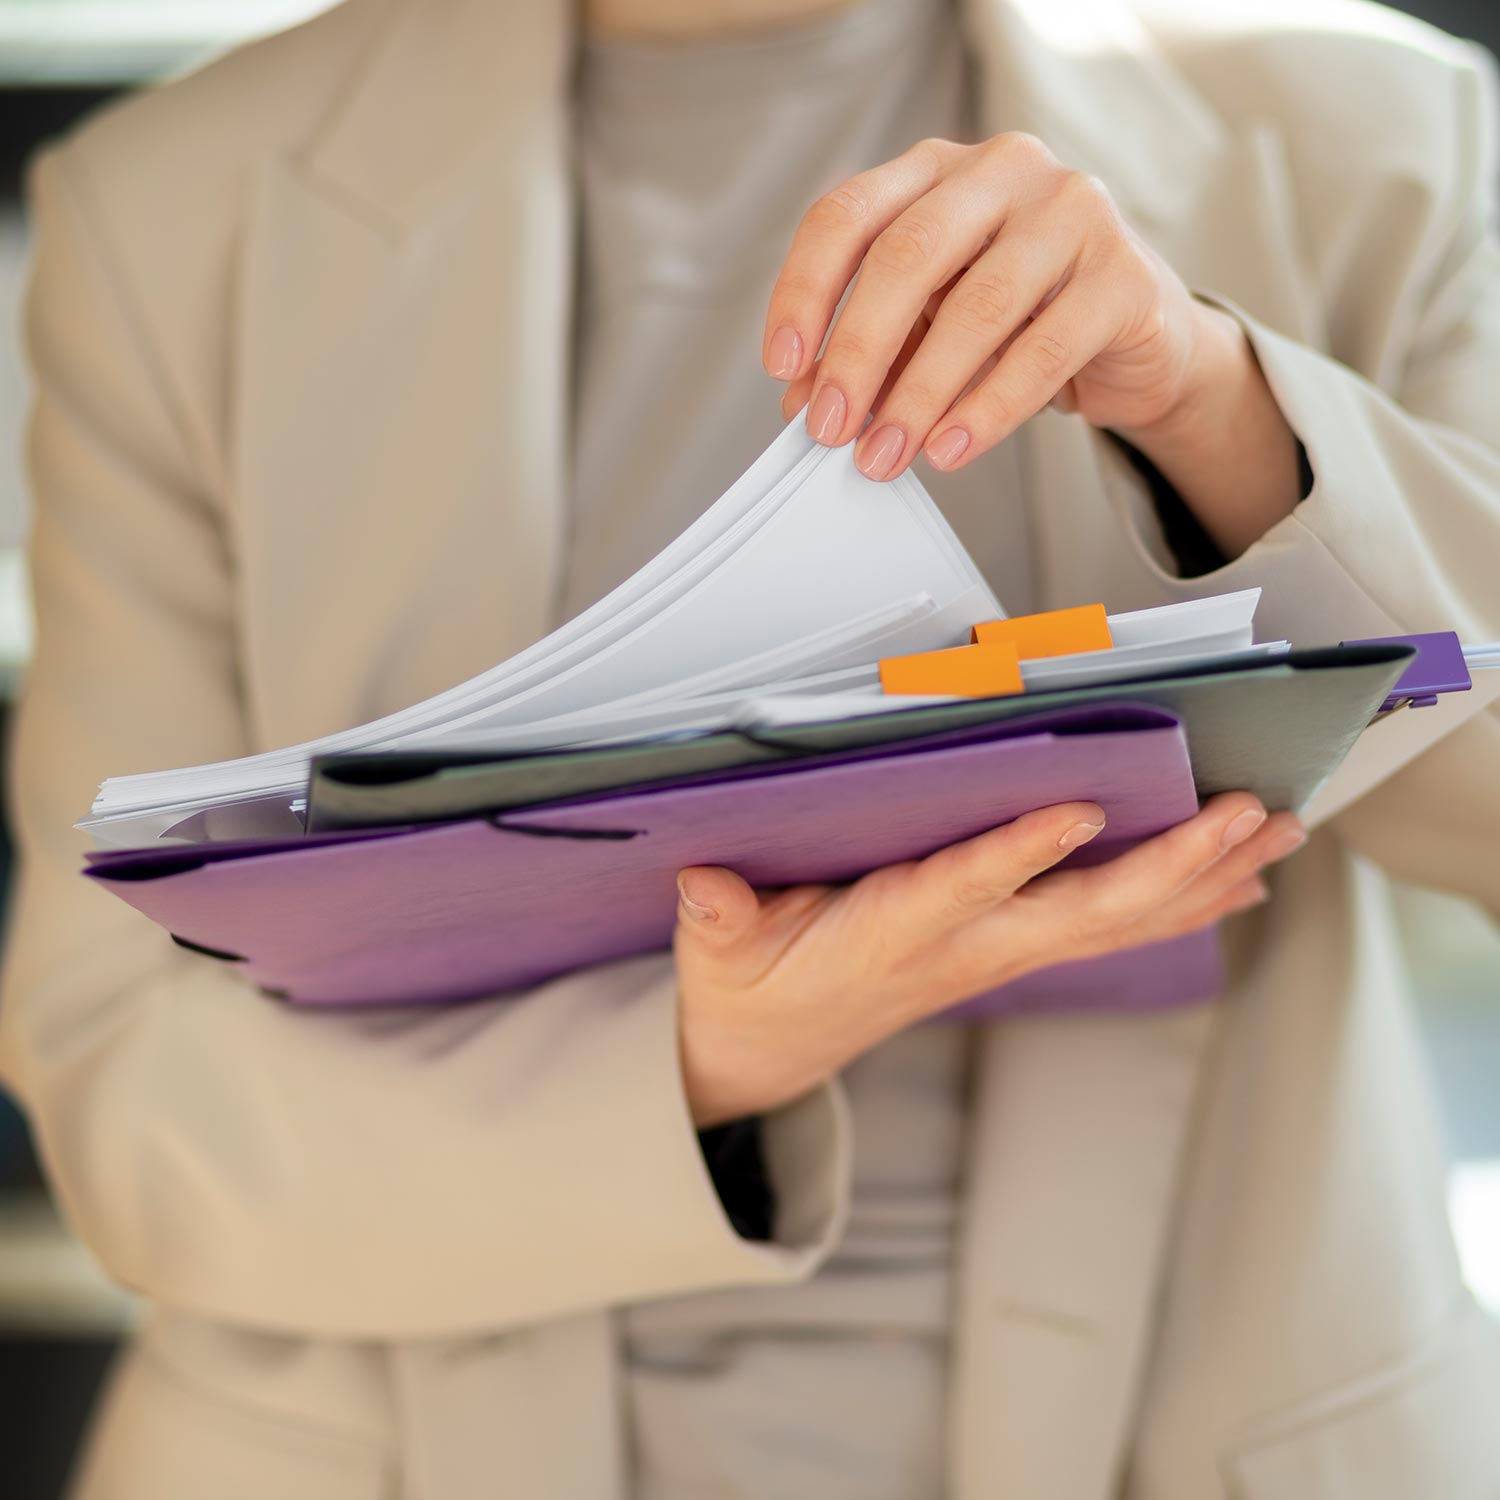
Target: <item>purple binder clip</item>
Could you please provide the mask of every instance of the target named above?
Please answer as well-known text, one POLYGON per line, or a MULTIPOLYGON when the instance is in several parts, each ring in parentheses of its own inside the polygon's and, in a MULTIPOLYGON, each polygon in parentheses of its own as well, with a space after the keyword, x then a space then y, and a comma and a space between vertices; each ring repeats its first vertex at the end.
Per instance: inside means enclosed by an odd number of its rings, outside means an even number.
POLYGON ((1417 655, 1394 686, 1381 708, 1382 713, 1393 711, 1404 704, 1414 708, 1435 706, 1439 694, 1469 690, 1473 686, 1460 642, 1455 632, 1447 631, 1340 643, 1346 645, 1401 644, 1415 647, 1417 655))

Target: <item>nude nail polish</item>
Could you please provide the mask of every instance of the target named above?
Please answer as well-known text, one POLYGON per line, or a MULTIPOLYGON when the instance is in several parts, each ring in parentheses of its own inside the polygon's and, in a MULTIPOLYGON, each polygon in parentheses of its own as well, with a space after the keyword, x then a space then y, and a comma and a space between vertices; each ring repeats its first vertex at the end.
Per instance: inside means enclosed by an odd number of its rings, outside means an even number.
POLYGON ((929 459, 939 469, 948 468, 958 461, 970 444, 970 435, 962 428, 954 427, 946 430, 929 444, 926 451, 929 459))
POLYGON ((1250 909, 1265 903, 1269 898, 1270 893, 1269 888, 1263 881, 1257 881, 1254 886, 1247 889, 1243 894, 1236 898, 1230 908, 1231 911, 1242 911, 1250 909))
POLYGON ((1250 838, 1266 820, 1267 814, 1262 808, 1244 810, 1228 824, 1221 835, 1221 849, 1226 851, 1250 838))
POLYGON ((831 443, 836 439, 844 424, 847 412, 847 402, 844 394, 835 387, 825 385, 818 394, 809 410, 807 425, 810 436, 820 443, 831 443))
POLYGON ((1307 833, 1300 828, 1289 828, 1284 830, 1271 840, 1264 853, 1264 861, 1268 863, 1284 859, 1302 847, 1307 841, 1307 833))
POLYGON ((901 457, 906 441, 904 432, 898 427, 888 424, 873 433, 868 440, 861 457, 857 459, 858 466, 867 477, 874 480, 884 480, 893 472, 901 457))
POLYGON ((699 921, 716 921, 719 913, 712 907, 696 901, 689 895, 683 880, 679 878, 678 886, 681 905, 690 916, 699 921))
POLYGON ((801 364, 803 347, 801 337, 794 328, 783 326, 777 329, 770 340, 767 351, 766 366, 768 374, 779 380, 789 380, 795 377, 801 364))
POLYGON ((1104 826, 1103 821, 1094 823, 1080 821, 1069 828, 1058 840, 1058 848, 1067 852, 1079 847, 1097 835, 1104 826))

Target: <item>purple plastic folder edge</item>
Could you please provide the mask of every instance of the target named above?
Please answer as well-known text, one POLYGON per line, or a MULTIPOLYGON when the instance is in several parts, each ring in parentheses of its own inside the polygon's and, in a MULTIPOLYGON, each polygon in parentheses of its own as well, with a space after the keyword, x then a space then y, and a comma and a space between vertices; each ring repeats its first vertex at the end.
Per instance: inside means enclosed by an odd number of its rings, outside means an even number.
MULTIPOLYGON (((1115 705, 1105 710, 1066 710, 893 753, 890 745, 799 763, 764 764, 693 783, 590 796, 486 818, 275 843, 124 851, 93 859, 87 874, 183 941, 243 967, 248 978, 295 1004, 337 1006, 455 1003, 524 988, 566 972, 668 946, 675 914, 677 870, 691 864, 726 864, 760 887, 849 880, 883 864, 919 857, 1047 804, 1096 800, 1107 812, 1106 832, 1069 862, 1095 864, 1192 815, 1198 807, 1182 728, 1160 708, 1115 705)), ((1205 932, 1098 958, 1054 966, 955 1008, 948 1014, 975 1017, 1021 1009, 1142 1010, 1192 1003, 1217 994, 1222 978, 1216 938, 1205 932)))
POLYGON ((1433 707, 1441 694, 1472 690, 1472 682, 1460 640, 1455 632, 1445 631, 1387 637, 1340 643, 1344 645, 1374 645, 1397 644, 1414 647, 1417 654, 1393 687, 1382 706, 1382 712, 1390 712, 1404 701, 1415 707, 1433 707))

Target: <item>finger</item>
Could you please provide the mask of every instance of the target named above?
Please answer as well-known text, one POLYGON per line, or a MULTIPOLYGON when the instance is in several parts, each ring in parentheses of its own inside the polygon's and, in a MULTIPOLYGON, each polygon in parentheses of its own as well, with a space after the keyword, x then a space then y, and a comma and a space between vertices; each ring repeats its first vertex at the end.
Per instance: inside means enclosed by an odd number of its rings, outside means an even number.
POLYGON ((817 367, 815 363, 811 370, 791 382, 782 394, 780 405, 783 421, 789 422, 806 406, 816 374, 817 367))
POLYGON ((1048 404, 1071 379, 1109 345, 1120 322, 1116 285, 1105 276, 1078 277, 1015 338, 1010 348, 986 380, 935 422, 936 435, 929 438, 924 449, 928 458, 938 470, 954 470, 997 445, 1048 404))
POLYGON ((897 868, 906 882, 898 893, 894 920, 902 924, 917 943, 929 942, 934 935, 953 930, 995 907, 1094 837, 1104 828, 1105 815, 1097 803, 1075 802, 1037 810, 979 836, 946 847, 914 865, 897 868))
POLYGON ((856 461, 867 476, 882 481, 902 472, 932 433, 934 425, 961 399, 980 368, 1015 336, 1030 317, 1074 271, 1082 243, 1077 224, 1054 214, 1019 213, 954 285, 937 310, 930 329, 885 397, 877 401, 875 418, 856 444, 856 461))
MULTIPOLYGON (((987 158, 971 158, 968 165, 958 170, 912 204, 873 240, 860 266, 852 291, 833 324, 809 407, 809 431, 815 439, 836 447, 859 434, 897 353, 922 308, 937 289, 959 277, 1009 221, 1035 185, 1035 175, 997 170, 987 158)), ((1070 228, 1076 239, 1082 234, 1078 225, 1063 225, 1059 238, 1070 228)), ((977 353, 969 370, 985 356, 977 353)))
MULTIPOLYGON (((929 329, 943 298, 952 285, 952 280, 932 294, 906 339, 876 400, 877 405, 885 400, 890 387, 899 376, 929 329)), ((814 362, 808 371, 789 384, 781 402, 783 421, 789 421, 806 406, 821 365, 821 360, 814 362)), ((982 373, 989 372, 986 365, 982 373)))
POLYGON ((1126 927, 1113 934, 1107 944, 1101 942, 1094 951, 1115 950, 1170 940, 1210 927, 1228 916, 1261 904, 1269 898, 1269 887, 1262 877, 1252 876, 1225 886, 1214 885, 1211 894, 1192 887, 1140 922, 1126 927))
POLYGON ((1076 922, 1091 929, 1108 930, 1144 920, 1228 852, 1252 838, 1268 819, 1260 802, 1248 793, 1227 793, 1214 798, 1192 818, 1144 842, 1107 863, 1090 868, 1054 872, 1033 887, 1034 895, 1053 897, 1074 914, 1076 922))
POLYGON ((964 975, 973 992, 1035 967, 1089 957, 1184 935, 1252 905, 1263 884, 1259 872, 1302 836, 1297 819, 1286 813, 1264 821, 1247 838, 1236 828, 1228 850, 1223 850, 1224 830, 1248 812, 1251 826, 1260 812, 1253 798, 1243 795, 1219 800, 1196 819, 1148 843, 1088 870, 1047 872, 967 925, 951 939, 946 957, 964 975), (1140 882, 1144 850, 1154 861, 1167 852, 1178 862, 1178 873, 1202 860, 1202 868, 1173 891, 1170 873, 1140 882), (1109 886, 1123 898, 1114 903, 1097 898, 1100 886, 1109 886), (1184 834, 1189 835, 1196 848, 1183 850, 1184 834))
POLYGON ((1287 857, 1306 843, 1307 834, 1299 818, 1293 813, 1284 811, 1271 814, 1251 835, 1220 856, 1210 870, 1221 883, 1238 880, 1257 873, 1266 867, 1287 857))
POLYGON ((954 278, 932 294, 908 334, 875 399, 877 407, 888 397, 890 390, 899 378, 927 335, 942 299, 953 283, 954 278))
POLYGON ((734 946, 754 932, 758 924, 760 900, 754 889, 737 874, 721 867, 701 866, 684 869, 678 874, 678 940, 719 948, 734 946))
POLYGON ((885 399, 890 390, 920 346, 931 326, 928 314, 924 311, 909 332, 876 397, 877 405, 885 399))
POLYGON ((1215 892, 1211 899, 1173 909, 1168 921, 1150 926, 1132 941, 1143 943, 1164 940, 1171 937, 1184 936, 1211 926, 1233 914, 1254 908, 1269 899, 1270 887, 1262 877, 1252 876, 1215 892))
MULTIPOLYGON (((816 362, 808 373, 789 384, 781 400, 782 420, 790 422, 794 416, 806 406, 820 363, 816 362)), ((930 326, 929 316, 925 311, 919 318, 892 367, 886 383, 877 399, 877 403, 884 400, 889 388, 905 368, 907 362, 918 347, 930 326)))
POLYGON ((771 294, 763 337, 763 365, 775 379, 794 379, 806 372, 819 351, 836 307, 872 241, 910 204, 936 185, 967 149, 947 140, 923 140, 891 162, 851 178, 817 200, 802 218, 771 294))
POLYGON ((1170 899, 1202 904, 1213 899, 1229 887, 1255 875, 1305 842, 1306 836, 1297 817, 1289 812, 1279 812, 1268 817, 1247 837, 1241 839, 1211 861, 1187 882, 1170 899))
POLYGON ((1056 411, 1067 415, 1076 414, 1079 408, 1075 384, 1072 379, 1064 384, 1054 396, 1050 404, 1056 411))
POLYGON ((1260 872, 1294 852, 1306 842, 1306 834, 1298 818, 1287 811, 1271 815, 1252 836, 1219 857, 1169 899, 1155 907, 1130 934, 1133 942, 1149 942, 1189 932, 1216 920, 1227 911, 1238 910, 1237 898, 1251 887, 1264 887, 1260 872))

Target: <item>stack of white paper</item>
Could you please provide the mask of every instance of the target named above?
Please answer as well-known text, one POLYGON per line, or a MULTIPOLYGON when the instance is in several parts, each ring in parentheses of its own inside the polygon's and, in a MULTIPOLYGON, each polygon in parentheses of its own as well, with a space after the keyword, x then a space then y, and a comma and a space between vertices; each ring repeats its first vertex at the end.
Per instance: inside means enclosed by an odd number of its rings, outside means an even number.
MULTIPOLYGON (((915 475, 878 485, 859 475, 849 450, 816 446, 794 421, 731 489, 651 562, 596 605, 518 655, 465 683, 378 721, 288 748, 221 763, 107 780, 83 824, 101 844, 140 844, 153 839, 275 833, 300 827, 289 815, 305 791, 312 757, 324 753, 419 748, 525 750, 712 730, 763 712, 768 719, 863 711, 900 700, 880 700, 876 663, 883 657, 964 644, 973 624, 1005 613, 915 475)), ((1258 590, 1109 617, 1115 649, 1024 663, 1027 687, 1077 686, 1237 653, 1284 649, 1283 643, 1253 647, 1253 617, 1258 590)))

